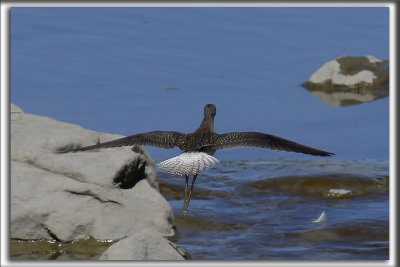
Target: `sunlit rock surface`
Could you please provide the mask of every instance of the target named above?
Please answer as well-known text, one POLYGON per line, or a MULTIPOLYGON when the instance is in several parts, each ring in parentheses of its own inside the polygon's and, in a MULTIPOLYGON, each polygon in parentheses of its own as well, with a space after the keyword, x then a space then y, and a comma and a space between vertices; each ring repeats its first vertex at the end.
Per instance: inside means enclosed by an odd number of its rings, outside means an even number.
POLYGON ((50 239, 62 241, 70 241, 90 236, 100 240, 118 240, 146 230, 159 235, 160 242, 164 242, 163 236, 173 235, 174 218, 171 207, 158 191, 158 186, 155 180, 155 165, 145 150, 141 148, 132 149, 128 147, 105 149, 93 151, 72 153, 58 153, 62 151, 66 152, 73 147, 89 145, 114 139, 121 136, 88 131, 79 126, 60 122, 49 118, 25 113, 15 105, 11 105, 11 200, 10 237, 16 239, 50 239))
POLYGON ((185 252, 177 247, 171 242, 163 238, 161 234, 151 231, 145 230, 134 235, 121 240, 118 242, 112 245, 101 255, 100 260, 129 260, 133 258, 137 260, 184 260, 186 255, 185 252))
POLYGON ((342 56, 326 63, 321 67, 302 85, 314 95, 330 106, 346 106, 370 102, 385 97, 389 96, 389 61, 379 59, 373 56, 364 56, 358 57, 346 56, 342 56))

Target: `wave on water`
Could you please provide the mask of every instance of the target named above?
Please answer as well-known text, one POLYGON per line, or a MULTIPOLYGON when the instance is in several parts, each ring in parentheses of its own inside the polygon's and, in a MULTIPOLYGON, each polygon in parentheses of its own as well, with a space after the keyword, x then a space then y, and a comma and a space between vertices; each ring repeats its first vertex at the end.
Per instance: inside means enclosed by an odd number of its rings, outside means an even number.
MULTIPOLYGON (((349 160, 327 159, 308 159, 304 160, 292 159, 244 160, 235 160, 227 161, 221 160, 221 164, 215 165, 201 175, 195 189, 195 198, 202 199, 214 198, 229 199, 235 196, 254 197, 264 195, 266 191, 276 193, 294 193, 298 195, 330 199, 343 199, 366 195, 371 196, 388 195, 389 189, 389 163, 384 160, 349 160)), ((172 196, 172 199, 181 199, 184 181, 180 177, 176 177, 163 173, 159 180, 162 192, 172 196)))
POLYGON ((384 194, 389 192, 389 176, 381 176, 375 177, 360 175, 342 173, 333 173, 331 174, 299 176, 293 176, 270 178, 251 182, 246 184, 249 187, 261 191, 267 190, 285 192, 292 192, 303 195, 315 196, 325 198, 348 198, 356 196, 367 195, 384 194))

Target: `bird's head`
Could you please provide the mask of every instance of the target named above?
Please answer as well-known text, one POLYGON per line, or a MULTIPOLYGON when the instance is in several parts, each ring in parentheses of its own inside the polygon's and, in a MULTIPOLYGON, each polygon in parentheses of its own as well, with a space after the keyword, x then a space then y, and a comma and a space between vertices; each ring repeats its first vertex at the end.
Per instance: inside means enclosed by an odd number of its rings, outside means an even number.
POLYGON ((206 104, 204 108, 204 115, 207 117, 215 117, 216 113, 216 106, 212 104, 206 104))

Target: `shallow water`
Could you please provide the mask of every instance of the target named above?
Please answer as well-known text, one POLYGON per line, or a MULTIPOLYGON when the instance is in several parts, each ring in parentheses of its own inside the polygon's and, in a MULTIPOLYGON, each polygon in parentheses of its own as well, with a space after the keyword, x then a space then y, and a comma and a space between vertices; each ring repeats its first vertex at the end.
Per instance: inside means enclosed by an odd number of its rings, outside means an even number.
POLYGON ((20 261, 25 260, 97 260, 102 253, 111 245, 117 241, 115 240, 108 240, 104 241, 95 239, 90 237, 68 242, 62 242, 55 240, 49 240, 45 239, 41 240, 23 240, 13 239, 10 243, 10 255, 12 260, 20 261))
POLYGON ((159 174, 161 193, 169 200, 176 213, 177 235, 173 240, 189 252, 193 259, 206 259, 221 260, 225 259, 260 260, 361 260, 373 259, 378 260, 388 259, 389 247, 389 188, 388 165, 387 161, 312 159, 314 160, 295 160, 273 159, 274 160, 228 161, 214 167, 209 171, 201 174, 196 181, 195 189, 187 216, 182 216, 184 177, 176 178, 164 173, 159 174), (313 223, 324 210, 326 214, 326 221, 321 223, 313 223), (345 189, 340 191, 331 189, 345 189))

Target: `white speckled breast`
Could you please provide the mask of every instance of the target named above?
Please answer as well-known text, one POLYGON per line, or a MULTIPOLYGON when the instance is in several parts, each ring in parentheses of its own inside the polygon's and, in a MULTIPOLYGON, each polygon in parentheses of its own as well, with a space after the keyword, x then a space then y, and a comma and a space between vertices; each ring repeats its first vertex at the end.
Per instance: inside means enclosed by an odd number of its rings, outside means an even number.
POLYGON ((206 153, 202 152, 185 152, 177 156, 169 159, 159 163, 158 166, 166 172, 171 173, 169 174, 181 176, 184 174, 191 175, 197 174, 205 170, 218 163, 219 163, 219 160, 212 156, 206 153))

